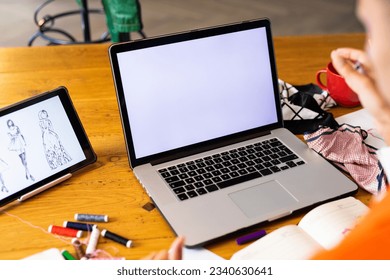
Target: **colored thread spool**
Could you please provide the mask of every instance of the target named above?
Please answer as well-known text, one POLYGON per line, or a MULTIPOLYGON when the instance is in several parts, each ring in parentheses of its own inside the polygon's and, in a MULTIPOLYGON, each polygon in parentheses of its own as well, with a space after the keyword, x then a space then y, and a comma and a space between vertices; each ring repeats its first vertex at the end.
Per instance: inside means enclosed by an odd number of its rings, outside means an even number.
POLYGON ((76 258, 66 250, 62 250, 61 253, 65 259, 66 260, 76 260, 76 258))
POLYGON ((125 246, 129 248, 131 247, 132 243, 132 241, 128 239, 111 232, 105 229, 104 228, 101 232, 101 235, 106 238, 116 242, 125 246))
POLYGON ((93 228, 94 225, 93 224, 81 223, 76 222, 64 221, 63 227, 70 228, 85 231, 91 232, 93 228))
POLYGON ((75 214, 74 218, 78 221, 91 222, 108 222, 108 215, 90 214, 75 214))
POLYGON ((82 232, 83 231, 74 229, 62 227, 60 226, 50 225, 47 231, 53 234, 65 236, 72 237, 76 237, 80 238, 82 236, 82 232))
POLYGON ((72 244, 74 248, 78 259, 82 259, 85 255, 85 251, 84 250, 83 245, 77 238, 73 238, 75 239, 72 239, 72 244))
POLYGON ((98 241, 100 235, 100 231, 95 224, 91 233, 88 244, 86 250, 86 255, 88 255, 93 254, 96 249, 98 241))

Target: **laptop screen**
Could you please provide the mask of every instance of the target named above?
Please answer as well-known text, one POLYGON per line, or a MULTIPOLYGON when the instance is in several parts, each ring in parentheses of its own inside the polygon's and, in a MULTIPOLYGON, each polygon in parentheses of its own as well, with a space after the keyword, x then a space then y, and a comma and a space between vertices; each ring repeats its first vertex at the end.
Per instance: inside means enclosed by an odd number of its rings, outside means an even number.
POLYGON ((277 123, 278 117, 274 86, 266 27, 257 28, 160 45, 121 52, 117 53, 117 59, 135 154, 137 159, 202 142, 277 123))

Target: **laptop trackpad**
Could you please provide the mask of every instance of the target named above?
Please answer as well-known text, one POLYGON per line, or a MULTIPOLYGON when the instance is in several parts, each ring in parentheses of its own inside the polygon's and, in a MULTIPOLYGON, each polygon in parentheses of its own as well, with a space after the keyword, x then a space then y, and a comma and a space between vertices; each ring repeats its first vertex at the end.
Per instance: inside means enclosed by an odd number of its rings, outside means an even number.
POLYGON ((257 216, 262 215, 283 209, 288 209, 297 203, 297 200, 290 194, 285 190, 283 186, 276 181, 271 181, 264 183, 253 186, 246 189, 229 194, 230 197, 233 201, 244 213, 248 218, 253 218, 257 216))

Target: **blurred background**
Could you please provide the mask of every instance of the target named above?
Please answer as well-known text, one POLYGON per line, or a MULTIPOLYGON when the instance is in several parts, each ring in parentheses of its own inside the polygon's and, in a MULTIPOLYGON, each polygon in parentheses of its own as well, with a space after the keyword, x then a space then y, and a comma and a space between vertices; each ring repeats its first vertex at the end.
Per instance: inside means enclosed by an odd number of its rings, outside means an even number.
MULTIPOLYGON (((144 33, 148 36, 152 36, 221 24, 262 17, 267 17, 271 19, 274 36, 355 32, 364 32, 355 15, 355 0, 236 0, 139 0, 144 33)), ((47 0, 0 0, 0 24, 1 28, 0 47, 27 46, 29 39, 38 29, 34 22, 34 13, 37 7, 47 0)), ((56 27, 64 29, 78 39, 82 39, 81 15, 73 15, 57 19, 55 23, 56 27)), ((42 9, 39 18, 80 8, 75 0, 55 0, 42 9)), ((106 20, 104 14, 91 14, 90 21, 91 39, 98 39, 107 29, 106 20)), ((101 0, 88 0, 89 8, 102 9, 101 0)), ((33 45, 47 45, 45 41, 36 39, 33 45)), ((139 35, 135 33, 130 37, 136 39, 139 35)))

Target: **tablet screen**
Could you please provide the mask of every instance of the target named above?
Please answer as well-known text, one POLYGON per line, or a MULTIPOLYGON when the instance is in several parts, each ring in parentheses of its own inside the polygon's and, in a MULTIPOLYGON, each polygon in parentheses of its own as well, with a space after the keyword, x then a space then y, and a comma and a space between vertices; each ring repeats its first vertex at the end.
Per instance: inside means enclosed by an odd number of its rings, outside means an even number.
POLYGON ((94 162, 96 158, 72 104, 65 88, 60 88, 51 92, 45 93, 1 110, 0 115, 0 205, 4 204, 25 194, 66 174, 71 173, 85 165, 94 162))

